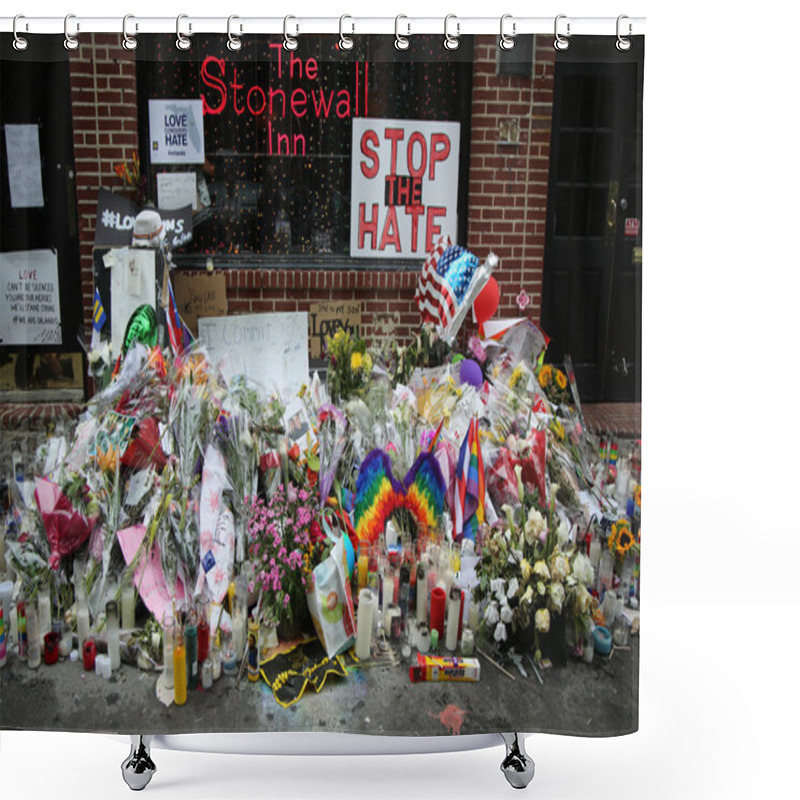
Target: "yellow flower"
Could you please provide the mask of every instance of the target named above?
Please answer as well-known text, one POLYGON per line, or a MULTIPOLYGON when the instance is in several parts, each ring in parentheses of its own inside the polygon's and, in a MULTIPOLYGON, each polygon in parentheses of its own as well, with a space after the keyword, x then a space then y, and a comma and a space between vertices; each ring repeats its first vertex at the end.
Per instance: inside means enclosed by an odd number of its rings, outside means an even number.
POLYGON ((521 575, 525 584, 529 580, 531 573, 531 566, 528 560, 523 558, 520 565, 521 575))
POLYGON ((636 506, 641 508, 641 485, 637 484, 635 490, 634 488, 633 496, 636 506))
POLYGON ((509 387, 513 389, 519 384, 523 376, 523 368, 522 364, 518 364, 513 371, 509 380, 509 387))
POLYGON ((118 457, 118 452, 111 445, 106 452, 101 451, 96 454, 95 459, 100 470, 104 472, 114 472, 116 469, 118 457))
POLYGON ((608 546, 610 550, 616 551, 616 555, 625 556, 634 543, 634 538, 631 530, 630 525, 626 519, 620 519, 612 525, 611 534, 608 540, 608 546))
POLYGON ((563 425, 557 418, 553 418, 550 424, 550 428, 557 440, 562 441, 565 439, 565 433, 563 425))
POLYGON ((551 384, 552 378, 552 366, 548 364, 542 367, 539 373, 538 379, 541 387, 545 388, 551 384))
POLYGON ((563 372, 557 369, 555 372, 555 378, 558 388, 562 390, 566 389, 567 383, 567 379, 563 372))
POLYGON ((371 357, 368 353, 365 353, 363 357, 363 367, 364 371, 371 374, 373 366, 373 363, 371 357))
POLYGON ((351 356, 350 363, 350 367, 353 372, 359 371, 362 367, 362 363, 363 359, 362 354, 358 352, 354 352, 351 356))

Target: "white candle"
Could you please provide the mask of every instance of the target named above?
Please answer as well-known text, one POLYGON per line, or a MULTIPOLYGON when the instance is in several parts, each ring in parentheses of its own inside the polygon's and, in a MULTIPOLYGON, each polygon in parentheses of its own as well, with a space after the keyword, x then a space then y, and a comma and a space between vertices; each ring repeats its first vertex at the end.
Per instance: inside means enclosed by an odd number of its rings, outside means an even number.
POLYGON ((417 567, 416 604, 416 616, 418 624, 427 621, 428 583, 426 566, 420 562, 417 567))
POLYGON ((371 646, 374 606, 373 593, 368 589, 362 589, 359 595, 359 602, 357 616, 357 630, 355 651, 356 655, 359 660, 369 660, 371 653, 371 646))
POLYGON ((597 569, 600 559, 602 551, 602 544, 599 537, 593 537, 589 550, 589 559, 592 566, 597 569))
POLYGON ((480 603, 475 597, 471 601, 469 608, 468 625, 474 632, 478 629, 480 622, 480 603))
POLYGON ((382 577, 382 610, 381 614, 384 630, 388 637, 390 628, 389 629, 390 622, 388 618, 388 607, 393 601, 394 578, 390 568, 388 566, 382 577))
POLYGON ((457 650, 461 599, 461 592, 458 587, 453 586, 450 591, 447 612, 447 617, 445 645, 448 651, 453 651, 457 650))
POLYGON ((85 641, 89 637, 90 625, 89 609, 84 591, 79 591, 77 599, 77 610, 76 621, 79 646, 79 652, 82 653, 85 641))
POLYGON ((174 689, 174 684, 173 669, 175 625, 172 617, 167 617, 163 624, 163 635, 162 639, 163 645, 164 685, 164 689, 174 689))
POLYGON ((372 593, 372 602, 373 636, 377 636, 381 616, 380 611, 378 593, 374 591, 372 593))
POLYGON ((232 623, 232 645, 237 661, 241 658, 244 651, 246 630, 246 622, 243 614, 237 613, 235 608, 232 623))
POLYGON ((72 650, 73 640, 72 626, 64 622, 62 627, 61 638, 59 644, 59 655, 65 658, 68 658, 72 650))
POLYGON ((47 633, 51 632, 52 628, 51 601, 51 596, 50 589, 48 585, 39 586, 37 602, 39 625, 39 639, 42 646, 44 645, 44 638, 47 633))
POLYGON ((116 601, 109 601, 106 605, 106 625, 108 645, 108 653, 111 671, 119 669, 121 664, 120 649, 118 607, 116 601))
POLYGON ((40 628, 37 611, 35 605, 31 602, 26 602, 27 640, 28 645, 27 659, 29 668, 35 669, 39 667, 41 663, 41 653, 40 628))
POLYGON ((136 590, 130 577, 126 579, 122 589, 121 597, 122 627, 123 630, 131 630, 136 627, 135 617, 136 595, 136 590))

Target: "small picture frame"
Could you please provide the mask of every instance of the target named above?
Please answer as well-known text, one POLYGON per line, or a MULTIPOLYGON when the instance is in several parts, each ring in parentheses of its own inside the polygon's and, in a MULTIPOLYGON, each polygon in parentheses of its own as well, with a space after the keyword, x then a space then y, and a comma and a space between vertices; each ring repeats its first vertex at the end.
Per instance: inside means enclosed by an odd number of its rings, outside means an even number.
POLYGON ((294 397, 287 403, 283 418, 286 434, 291 443, 299 446, 300 450, 304 452, 308 450, 316 440, 315 434, 305 406, 300 397, 294 397))

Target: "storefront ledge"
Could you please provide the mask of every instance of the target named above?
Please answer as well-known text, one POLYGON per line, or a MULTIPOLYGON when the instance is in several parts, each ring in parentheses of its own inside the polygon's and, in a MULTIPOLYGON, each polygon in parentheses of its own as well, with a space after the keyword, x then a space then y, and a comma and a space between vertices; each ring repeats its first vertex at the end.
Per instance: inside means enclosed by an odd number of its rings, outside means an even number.
POLYGON ((606 433, 626 438, 641 438, 641 403, 597 403, 583 405, 582 409, 586 427, 593 432, 599 434, 606 433))
POLYGON ((67 402, 54 402, 50 403, 0 403, 0 430, 12 430, 20 427, 29 429, 44 429, 60 420, 67 420, 75 418, 83 408, 82 404, 67 402))

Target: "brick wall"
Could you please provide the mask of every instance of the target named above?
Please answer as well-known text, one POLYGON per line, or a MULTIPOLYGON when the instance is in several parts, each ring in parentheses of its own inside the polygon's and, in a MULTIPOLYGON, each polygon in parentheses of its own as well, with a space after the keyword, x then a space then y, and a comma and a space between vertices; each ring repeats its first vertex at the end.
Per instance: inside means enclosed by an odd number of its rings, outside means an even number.
POLYGON ((114 191, 122 191, 121 180, 114 174, 114 166, 138 150, 138 119, 136 97, 135 55, 121 48, 118 34, 85 34, 80 36, 80 46, 70 60, 76 182, 79 224, 81 278, 86 338, 91 337, 91 315, 93 303, 92 250, 95 232, 97 192, 100 187, 114 191))
POLYGON ((492 36, 476 37, 473 93, 469 195, 468 247, 482 259, 492 250, 500 258, 500 268, 494 273, 500 287, 500 308, 497 316, 518 316, 520 312, 516 302, 520 289, 524 289, 532 301, 525 313, 536 321, 540 319, 553 94, 553 79, 555 55, 551 37, 536 36, 534 78, 496 75, 497 38, 492 36), (520 144, 499 144, 499 124, 512 118, 520 120, 520 144))
MULTIPOLYGON (((496 274, 501 291, 499 316, 519 315, 516 298, 523 287, 532 301, 527 313, 538 321, 540 314, 553 84, 554 51, 548 37, 537 37, 535 77, 496 76, 496 36, 477 37, 475 49, 467 246, 482 259, 493 250, 501 260, 496 274), (520 144, 499 144, 499 122, 513 117, 520 121, 520 144)), ((121 189, 113 167, 138 147, 135 66, 133 55, 121 49, 116 35, 82 36, 78 57, 72 59, 71 70, 84 310, 88 337, 93 296, 91 250, 94 237, 97 188, 121 189)), ((412 264, 408 271, 356 270, 321 271, 273 269, 225 270, 229 313, 307 310, 310 303, 340 298, 362 302, 362 334, 370 342, 390 335, 402 342, 419 326, 419 316, 413 297, 420 264, 412 264)))

